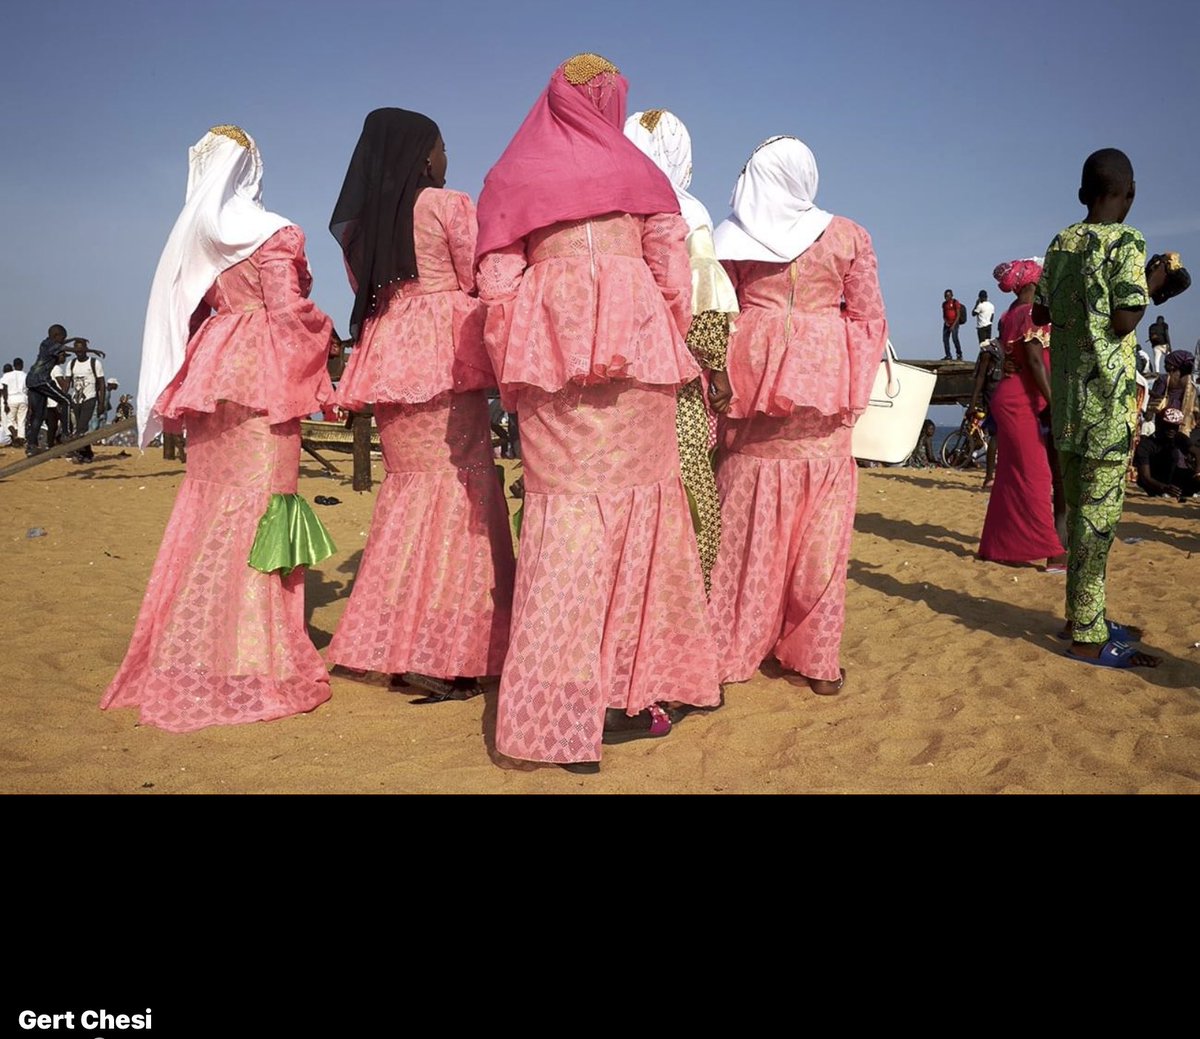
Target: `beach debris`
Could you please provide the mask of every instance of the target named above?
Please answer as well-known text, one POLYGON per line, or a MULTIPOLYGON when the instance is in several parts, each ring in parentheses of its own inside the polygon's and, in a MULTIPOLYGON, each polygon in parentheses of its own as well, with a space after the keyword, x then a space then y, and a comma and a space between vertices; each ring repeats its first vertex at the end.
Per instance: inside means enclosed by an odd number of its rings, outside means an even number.
POLYGON ((1122 539, 1123 543, 1131 545, 1135 545, 1143 542, 1145 539, 1141 537, 1132 536, 1122 539))
POLYGON ((313 500, 315 504, 331 506, 341 504, 341 500, 335 497, 330 496, 318 495, 313 500))
POLYGON ((142 789, 149 789, 154 787, 156 785, 152 782, 147 782, 142 784, 142 789))
POLYGON ((29 539, 37 538, 46 536, 48 532, 44 528, 38 527, 28 528, 26 536, 29 539))

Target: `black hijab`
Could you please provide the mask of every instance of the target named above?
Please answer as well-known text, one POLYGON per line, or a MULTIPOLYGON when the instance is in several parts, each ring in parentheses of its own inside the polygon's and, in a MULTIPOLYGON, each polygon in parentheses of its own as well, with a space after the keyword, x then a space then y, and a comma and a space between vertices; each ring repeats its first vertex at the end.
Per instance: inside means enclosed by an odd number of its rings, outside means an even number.
POLYGON ((330 230, 341 247, 358 287, 350 322, 350 337, 357 339, 364 319, 376 309, 378 291, 394 281, 418 278, 413 231, 413 212, 419 188, 430 185, 426 162, 440 135, 436 122, 421 114, 394 107, 374 110, 366 118, 330 222, 330 230))

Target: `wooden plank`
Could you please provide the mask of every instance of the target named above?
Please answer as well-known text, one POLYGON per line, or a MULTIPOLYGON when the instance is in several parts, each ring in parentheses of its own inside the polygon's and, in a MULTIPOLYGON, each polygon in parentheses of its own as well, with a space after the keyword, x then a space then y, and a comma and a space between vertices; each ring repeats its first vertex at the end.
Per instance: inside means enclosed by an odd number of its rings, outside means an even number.
POLYGON ((340 475, 340 470, 332 463, 326 459, 311 446, 302 439, 301 444, 303 450, 317 461, 331 474, 340 475))
POLYGON ((24 471, 53 459, 63 457, 83 447, 96 443, 101 440, 127 431, 134 430, 136 426, 136 418, 129 418, 88 433, 50 448, 31 457, 27 457, 0 470, 0 480, 24 471))
POLYGON ((975 362, 935 360, 912 360, 902 357, 900 363, 907 364, 933 372, 937 377, 931 404, 937 405, 967 404, 973 392, 975 362))

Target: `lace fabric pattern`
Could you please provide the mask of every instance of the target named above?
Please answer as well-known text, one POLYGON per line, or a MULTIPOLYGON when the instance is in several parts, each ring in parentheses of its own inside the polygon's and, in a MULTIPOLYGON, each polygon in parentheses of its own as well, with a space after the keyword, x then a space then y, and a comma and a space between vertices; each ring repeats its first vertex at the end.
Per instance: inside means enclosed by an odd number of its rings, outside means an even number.
POLYGON ((801 408, 784 419, 759 415, 747 421, 728 420, 723 424, 724 446, 718 462, 717 483, 721 498, 723 527, 720 550, 713 572, 710 614, 718 648, 722 681, 747 681, 770 655, 786 668, 814 679, 839 679, 839 649, 844 626, 846 577, 857 493, 857 468, 850 454, 850 430, 836 417, 801 408))
POLYGON ((326 368, 332 323, 307 297, 312 285, 301 230, 292 224, 273 234, 253 255, 221 273, 192 318, 192 333, 183 367, 159 397, 155 410, 169 423, 186 422, 188 415, 211 414, 222 400, 237 403, 265 415, 276 424, 318 412, 333 394, 326 368))
POLYGON ((391 673, 410 671, 448 679, 500 674, 508 644, 514 564, 507 508, 491 455, 489 416, 484 392, 446 393, 420 405, 380 404, 376 409, 387 473, 377 499, 370 532, 351 595, 327 654, 329 661, 355 669, 391 673))
POLYGON ((557 224, 481 258, 477 276, 481 300, 488 304, 485 341, 507 410, 514 410, 513 397, 522 385, 555 392, 571 382, 588 385, 609 380, 632 380, 643 384, 681 387, 700 373, 683 340, 690 324, 691 276, 686 244, 687 226, 676 213, 644 217, 614 214, 594 220, 557 224))
POLYGON ((887 339, 887 324, 878 279, 876 258, 867 232, 847 219, 835 216, 821 237, 792 264, 755 261, 723 261, 737 292, 741 309, 729 340, 727 368, 735 396, 728 416, 742 419, 756 413, 785 417, 796 406, 838 416, 849 426, 865 410, 887 339))
POLYGON ((173 732, 193 731, 212 725, 267 720, 309 711, 329 698, 330 688, 324 664, 308 635, 304 618, 304 568, 297 568, 287 578, 254 570, 246 563, 259 521, 273 493, 296 493, 300 447, 298 420, 272 426, 266 417, 238 404, 221 403, 211 413, 190 415, 187 472, 176 500, 124 661, 101 701, 101 708, 138 707, 140 722, 173 732))
POLYGON ((624 382, 585 387, 569 386, 555 393, 529 387, 519 393, 526 490, 510 644, 498 698, 497 749, 513 758, 557 763, 599 760, 605 708, 618 708, 633 716, 658 700, 712 706, 719 701, 715 650, 706 615, 703 580, 674 444, 675 394, 671 388, 624 382))
POLYGON ((429 188, 420 192, 414 210, 414 242, 420 278, 386 286, 378 311, 367 319, 337 388, 337 403, 351 410, 361 410, 370 403, 424 403, 447 391, 463 393, 496 385, 483 341, 485 308, 475 296, 474 257, 477 228, 474 206, 468 196, 460 192, 429 188))

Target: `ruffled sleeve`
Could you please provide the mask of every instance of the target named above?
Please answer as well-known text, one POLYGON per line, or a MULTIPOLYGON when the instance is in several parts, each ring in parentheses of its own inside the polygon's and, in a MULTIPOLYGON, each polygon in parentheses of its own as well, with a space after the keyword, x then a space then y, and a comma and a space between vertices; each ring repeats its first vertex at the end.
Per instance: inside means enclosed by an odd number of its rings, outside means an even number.
POLYGON ((520 240, 499 250, 487 254, 480 259, 476 276, 479 298, 488 306, 485 328, 485 344, 500 391, 502 404, 507 411, 516 411, 516 402, 508 398, 505 390, 504 367, 515 304, 527 265, 524 240, 520 240))
POLYGON ((468 195, 458 192, 448 193, 447 204, 441 216, 441 220, 448 244, 451 259, 460 289, 471 296, 476 293, 476 281, 474 273, 474 261, 478 228, 475 208, 468 195))
POLYGON ((878 279, 877 262, 869 234, 856 224, 855 255, 844 278, 843 293, 845 304, 843 314, 849 363, 850 384, 848 401, 850 416, 855 418, 863 413, 869 404, 870 392, 887 343, 888 331, 883 301, 878 279))
POLYGON ((729 314, 737 313, 739 309, 735 288, 716 254, 711 227, 701 226, 690 232, 686 242, 689 253, 692 289, 692 310, 695 315, 707 311, 717 311, 729 314))
POLYGON ((675 323, 682 335, 687 335, 692 320, 691 295, 691 265, 686 243, 689 227, 678 214, 654 214, 645 219, 642 239, 643 255, 675 323))
POLYGON ((267 367, 268 385, 274 387, 267 405, 267 414, 273 425, 318 411, 332 396, 332 388, 326 368, 332 325, 331 320, 307 298, 312 280, 304 250, 305 237, 299 227, 291 225, 275 233, 256 253, 270 335, 267 355, 259 360, 267 367))

